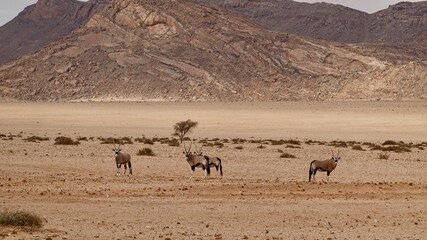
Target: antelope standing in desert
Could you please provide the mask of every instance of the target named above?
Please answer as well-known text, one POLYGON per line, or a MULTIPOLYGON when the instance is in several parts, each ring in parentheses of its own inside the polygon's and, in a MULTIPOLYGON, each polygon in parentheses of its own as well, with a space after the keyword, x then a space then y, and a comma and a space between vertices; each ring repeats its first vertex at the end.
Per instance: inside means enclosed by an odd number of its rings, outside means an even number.
POLYGON ((192 172, 192 177, 194 173, 196 167, 202 168, 203 169, 205 173, 205 177, 208 177, 210 174, 209 162, 209 158, 206 156, 201 156, 194 154, 191 151, 191 147, 192 143, 191 141, 190 146, 188 150, 186 149, 185 142, 183 143, 184 147, 184 152, 185 157, 191 168, 192 172))
POLYGON ((117 148, 115 143, 113 139, 113 142, 114 146, 113 150, 115 154, 115 159, 117 168, 117 172, 116 174, 117 176, 120 175, 120 169, 122 164, 124 164, 124 168, 125 168, 124 174, 126 174, 127 166, 126 164, 128 164, 129 168, 129 174, 132 175, 132 170, 131 161, 131 156, 127 153, 122 153, 120 147, 120 141, 119 143, 119 147, 117 148))
MULTIPOLYGON (((207 156, 209 159, 209 167, 211 166, 215 166, 217 173, 221 174, 219 175, 221 176, 223 175, 222 166, 222 160, 220 158, 216 157, 211 157, 207 156)), ((197 150, 197 146, 198 145, 194 144, 195 146, 195 150, 194 154, 199 155, 197 156, 202 156, 203 154, 202 150, 203 146, 203 143, 202 145, 199 150, 198 148, 197 150)))
POLYGON ((317 171, 325 171, 327 172, 328 180, 329 182, 329 176, 332 171, 336 168, 338 161, 339 160, 340 160, 339 154, 339 149, 336 157, 331 149, 332 156, 331 159, 325 160, 323 161, 315 160, 310 163, 309 174, 309 183, 311 180, 312 175, 315 182, 315 175, 317 171))

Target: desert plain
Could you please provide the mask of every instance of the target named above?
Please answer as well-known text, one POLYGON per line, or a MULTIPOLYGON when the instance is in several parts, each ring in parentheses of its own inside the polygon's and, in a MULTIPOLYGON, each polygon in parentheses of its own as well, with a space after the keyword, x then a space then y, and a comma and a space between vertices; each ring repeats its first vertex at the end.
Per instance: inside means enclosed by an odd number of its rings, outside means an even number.
POLYGON ((0 103, 0 144, 0 210, 33 212, 43 219, 43 227, 39 229, 0 226, 0 239, 427 239, 427 101, 344 101, 340 102, 262 102, 210 103, 198 102, 176 103, 170 102, 0 103), (115 176, 116 170, 111 144, 102 144, 98 137, 171 138, 173 123, 188 119, 197 121, 200 125, 188 136, 207 143, 222 142, 224 147, 213 144, 203 147, 204 154, 221 157, 225 174, 221 178, 212 167, 211 177, 204 179, 201 168, 191 177, 190 167, 182 154, 183 148, 157 142, 152 145, 136 141, 122 146, 122 150, 132 155, 133 175, 115 176), (326 173, 317 173, 315 182, 308 183, 309 162, 316 159, 322 160, 331 158, 331 150, 337 153, 339 148, 341 159, 327 182, 326 173), (409 151, 401 153, 370 149, 373 144, 380 146, 388 140, 413 144, 409 151), (59 136, 88 139, 75 146, 54 145, 54 139, 59 136), (151 148, 157 156, 140 156, 136 154, 141 148, 151 148), (49 137, 48 141, 30 142, 24 140, 31 136, 49 137), (274 140, 292 140, 298 144, 273 144, 274 140), (291 153, 296 158, 280 158, 281 153, 291 153))

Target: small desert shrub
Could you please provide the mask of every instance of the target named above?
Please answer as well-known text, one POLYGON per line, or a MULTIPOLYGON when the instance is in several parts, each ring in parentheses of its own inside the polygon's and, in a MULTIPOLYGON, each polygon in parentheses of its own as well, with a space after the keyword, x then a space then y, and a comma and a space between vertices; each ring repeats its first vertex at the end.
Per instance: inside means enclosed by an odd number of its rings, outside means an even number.
POLYGON ((180 145, 179 140, 174 138, 170 140, 168 144, 170 146, 179 147, 180 145))
POLYGON ((60 137, 55 138, 55 143, 53 144, 58 145, 77 145, 81 143, 79 141, 75 141, 69 137, 60 136, 60 137))
POLYGON ((385 160, 389 159, 389 157, 390 155, 386 153, 380 153, 379 155, 379 159, 385 159, 385 160))
POLYGON ((215 142, 216 142, 220 140, 219 138, 213 138, 208 141, 215 142))
POLYGON ((288 145, 284 148, 300 149, 302 148, 300 146, 288 145))
POLYGON ((229 143, 229 140, 227 139, 222 139, 221 141, 224 143, 229 143))
POLYGON ((283 153, 283 150, 280 149, 276 150, 280 153, 283 153))
POLYGON ((220 142, 216 142, 212 143, 215 144, 213 145, 219 148, 223 148, 224 146, 224 144, 220 142))
POLYGON ((398 143, 394 141, 390 140, 385 141, 382 145, 398 145, 398 143))
POLYGON ((206 139, 202 139, 198 141, 198 143, 205 144, 209 143, 208 142, 208 140, 206 139))
POLYGON ((352 148, 353 150, 360 151, 366 151, 361 147, 363 146, 357 145, 353 145, 352 148))
POLYGON ((267 148, 265 146, 261 145, 256 148, 262 149, 267 148))
POLYGON ((101 142, 101 144, 123 144, 121 145, 128 144, 133 144, 133 142, 130 137, 115 138, 107 137, 109 138, 98 137, 98 138, 101 142))
POLYGON ((80 141, 88 141, 88 138, 86 137, 78 137, 77 140, 80 141))
POLYGON ((409 148, 401 146, 387 146, 389 147, 384 147, 380 150, 385 151, 392 151, 397 153, 410 152, 412 151, 409 148))
POLYGON ((49 138, 47 137, 46 137, 33 136, 29 137, 25 139, 22 140, 29 142, 33 142, 37 143, 41 141, 49 141, 49 138))
POLYGON ((269 140, 271 143, 271 145, 282 145, 286 142, 283 140, 269 140))
POLYGON ((232 143, 235 144, 242 144, 248 141, 245 139, 237 138, 233 138, 235 139, 231 139, 232 143))
POLYGON ((280 156, 280 158, 297 158, 293 155, 288 153, 282 153, 280 156))
POLYGON ((243 148, 243 146, 236 146, 235 149, 242 150, 243 148))
POLYGON ((13 212, 5 211, 1 211, 0 214, 0 225, 18 226, 29 227, 36 227, 38 228, 42 226, 42 221, 40 217, 32 213, 21 211, 13 212))
POLYGON ((137 155, 142 156, 156 156, 156 155, 152 150, 151 148, 142 148, 144 149, 140 149, 137 153, 137 155))
POLYGON ((298 140, 291 139, 289 140, 284 141, 284 143, 289 144, 295 145, 299 145, 302 143, 298 140))
POLYGON ((261 144, 262 142, 262 140, 249 140, 249 143, 254 143, 261 144))
POLYGON ((331 142, 327 145, 332 146, 346 148, 348 147, 347 143, 344 141, 333 141, 331 142))

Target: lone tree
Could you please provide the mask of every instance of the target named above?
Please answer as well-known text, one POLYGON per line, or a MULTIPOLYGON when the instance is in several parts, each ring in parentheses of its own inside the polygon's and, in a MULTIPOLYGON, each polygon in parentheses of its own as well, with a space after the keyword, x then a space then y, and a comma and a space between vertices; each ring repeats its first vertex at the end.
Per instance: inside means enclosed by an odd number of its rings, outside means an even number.
POLYGON ((185 121, 177 122, 173 127, 175 132, 171 135, 173 136, 177 136, 180 140, 180 143, 182 143, 184 138, 187 133, 191 133, 192 130, 197 127, 198 123, 199 122, 194 122, 189 119, 185 121))

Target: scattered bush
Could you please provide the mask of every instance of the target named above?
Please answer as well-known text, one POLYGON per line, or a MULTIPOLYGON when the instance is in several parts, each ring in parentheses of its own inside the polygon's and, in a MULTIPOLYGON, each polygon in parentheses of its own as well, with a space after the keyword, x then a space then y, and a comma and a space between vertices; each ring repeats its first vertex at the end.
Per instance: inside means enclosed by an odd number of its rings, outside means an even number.
POLYGON ((280 156, 280 158, 297 158, 293 155, 288 153, 282 153, 280 156))
POLYGON ((80 141, 88 141, 88 138, 86 137, 78 137, 77 140, 80 141))
POLYGON ((380 153, 379 155, 379 159, 385 159, 385 160, 389 159, 389 157, 390 155, 386 153, 380 153))
POLYGON ((220 140, 219 138, 213 138, 208 141, 215 142, 216 142, 220 140))
POLYGON ((348 146, 348 144, 344 141, 336 141, 336 140, 331 142, 327 145, 337 147, 347 148, 348 146))
POLYGON ((32 213, 21 211, 13 212, 5 211, 1 211, 0 214, 0 225, 18 226, 29 227, 36 227, 38 228, 42 226, 42 221, 40 217, 32 213))
POLYGON ((223 148, 224 146, 224 144, 220 142, 214 142, 213 145, 219 148, 223 148))
POLYGON ((410 152, 412 151, 409 148, 400 146, 387 146, 389 147, 384 147, 380 150, 385 151, 392 151, 397 153, 410 152))
POLYGON ((156 156, 156 155, 152 150, 151 148, 142 148, 144 149, 140 149, 137 153, 137 155, 142 156, 156 156))
POLYGON ((283 153, 283 150, 280 149, 276 150, 280 153, 283 153))
POLYGON ((243 146, 236 146, 235 149, 242 150, 243 148, 243 146))
POLYGON ((229 140, 227 139, 222 139, 221 141, 224 143, 229 143, 229 140))
POLYGON ((75 141, 69 137, 60 136, 60 137, 55 138, 55 143, 53 144, 58 145, 79 145, 80 143, 79 141, 75 141))
POLYGON ((130 137, 115 138, 107 137, 109 138, 98 137, 98 138, 101 142, 101 144, 122 144, 120 145, 129 144, 133 144, 133 142, 130 137))
POLYGON ((288 145, 284 148, 300 149, 302 148, 300 146, 288 145))
POLYGON ((37 143, 41 141, 49 141, 49 138, 47 137, 31 136, 32 137, 28 137, 22 140, 29 142, 33 142, 37 143))
POLYGON ((180 145, 179 140, 175 139, 173 139, 169 141, 168 145, 170 146, 179 147, 180 145))
POLYGON ((382 145, 398 145, 398 143, 394 141, 390 140, 385 141, 382 145))
POLYGON ((265 146, 261 145, 256 148, 262 149, 267 148, 265 146))
POLYGON ((289 144, 295 145, 299 145, 302 143, 298 140, 295 140, 292 139, 284 141, 284 143, 289 144))
POLYGON ((353 150, 360 151, 366 151, 361 147, 363 146, 357 145, 353 145, 352 148, 353 150))

